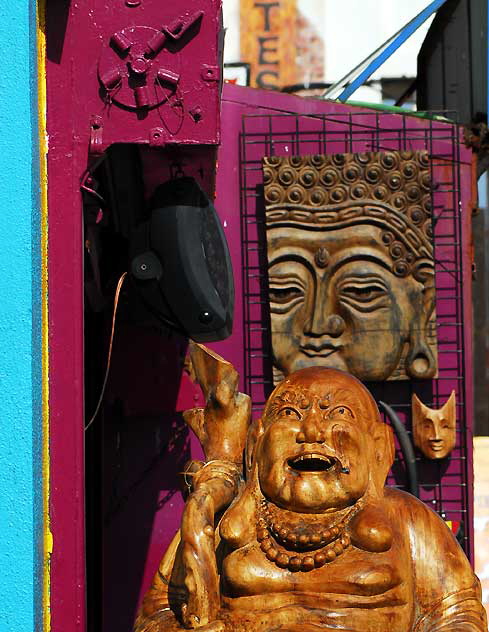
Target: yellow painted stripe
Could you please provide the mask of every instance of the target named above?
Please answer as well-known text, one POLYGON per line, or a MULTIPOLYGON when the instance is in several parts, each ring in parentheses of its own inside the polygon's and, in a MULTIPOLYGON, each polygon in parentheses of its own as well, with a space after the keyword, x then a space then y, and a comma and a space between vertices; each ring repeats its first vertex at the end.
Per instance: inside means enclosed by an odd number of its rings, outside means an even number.
POLYGON ((51 628, 50 593, 50 560, 53 547, 53 540, 50 528, 49 498, 50 492, 49 420, 49 361, 48 338, 48 215, 47 184, 47 154, 48 148, 46 122, 46 49, 45 28, 46 0, 37 0, 37 49, 38 71, 38 110, 39 132, 40 170, 41 219, 41 260, 42 360, 42 448, 43 508, 43 585, 42 606, 43 632, 50 632, 51 628))

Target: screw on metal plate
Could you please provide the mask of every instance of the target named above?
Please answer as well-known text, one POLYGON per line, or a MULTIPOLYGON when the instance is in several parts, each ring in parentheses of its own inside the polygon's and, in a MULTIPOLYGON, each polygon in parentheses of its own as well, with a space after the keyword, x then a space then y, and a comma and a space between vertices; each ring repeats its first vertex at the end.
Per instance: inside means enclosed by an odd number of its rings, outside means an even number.
POLYGON ((102 117, 98 115, 93 115, 90 120, 90 154, 98 154, 102 153, 102 143, 103 125, 103 121, 102 117))
POLYGON ((150 130, 149 137, 149 144, 152 146, 160 146, 165 144, 167 136, 163 128, 154 128, 150 130))
POLYGON ((205 81, 219 81, 220 76, 220 72, 219 67, 210 65, 204 64, 201 69, 201 78, 205 81))
POLYGON ((188 111, 190 115, 196 123, 201 121, 203 117, 203 112, 201 106, 197 106, 192 109, 188 111))

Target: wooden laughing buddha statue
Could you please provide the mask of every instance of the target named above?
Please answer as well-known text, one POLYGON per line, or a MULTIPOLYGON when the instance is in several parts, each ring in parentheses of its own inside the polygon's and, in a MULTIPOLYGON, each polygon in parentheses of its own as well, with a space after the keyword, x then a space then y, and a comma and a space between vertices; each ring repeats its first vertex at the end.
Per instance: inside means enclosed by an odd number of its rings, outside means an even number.
POLYGON ((266 404, 261 418, 249 426, 250 398, 237 392, 237 374, 231 365, 203 347, 193 345, 192 363, 207 400, 207 407, 186 412, 186 420, 201 441, 207 458, 205 464, 193 462, 188 470, 192 490, 187 499, 180 530, 167 551, 141 607, 135 626, 135 632, 167 632, 192 628, 208 632, 480 632, 487 630, 485 613, 480 600, 479 583, 458 543, 442 520, 413 495, 383 487, 395 453, 391 429, 381 421, 375 401, 358 379, 336 369, 306 368, 293 373, 276 387, 266 404))

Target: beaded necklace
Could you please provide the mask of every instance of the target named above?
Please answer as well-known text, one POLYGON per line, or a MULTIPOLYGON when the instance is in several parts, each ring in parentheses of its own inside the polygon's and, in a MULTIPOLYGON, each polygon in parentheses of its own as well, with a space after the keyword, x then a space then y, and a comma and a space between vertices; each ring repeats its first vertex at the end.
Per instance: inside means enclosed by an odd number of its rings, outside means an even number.
POLYGON ((301 571, 306 572, 319 568, 339 557, 350 544, 350 537, 345 531, 347 524, 352 516, 352 512, 335 525, 313 533, 294 533, 293 530, 284 528, 274 520, 267 502, 263 501, 261 508, 261 513, 257 525, 257 539, 261 549, 265 554, 267 558, 280 568, 287 569, 293 572, 301 571), (307 550, 306 554, 296 551, 290 552, 289 548, 307 550))

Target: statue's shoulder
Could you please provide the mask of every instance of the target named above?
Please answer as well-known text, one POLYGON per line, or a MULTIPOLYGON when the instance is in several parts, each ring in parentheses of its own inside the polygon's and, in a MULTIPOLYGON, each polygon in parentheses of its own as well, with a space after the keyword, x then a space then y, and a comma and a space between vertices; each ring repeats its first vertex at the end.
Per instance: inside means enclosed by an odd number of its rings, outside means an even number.
POLYGON ((385 487, 381 497, 371 498, 353 521, 360 531, 371 530, 378 531, 381 524, 384 531, 389 531, 398 542, 412 542, 417 538, 419 542, 435 525, 435 530, 438 530, 436 523, 440 523, 442 533, 446 526, 436 514, 417 498, 410 494, 394 488, 385 487))
POLYGON ((413 512, 421 515, 432 516, 430 515, 437 516, 438 515, 423 502, 416 497, 409 493, 395 488, 385 487, 384 492, 383 501, 386 507, 396 510, 413 512))
POLYGON ((437 539, 441 542, 447 539, 455 544, 457 544, 453 534, 446 523, 437 513, 416 497, 409 493, 397 489, 386 487, 384 491, 383 503, 385 508, 396 521, 401 524, 412 533, 414 532, 418 540, 423 540, 425 536, 431 541, 437 539))
POLYGON ((423 583, 424 587, 430 586, 432 594, 439 594, 440 599, 444 594, 456 593, 465 589, 477 592, 477 582, 466 556, 449 527, 439 515, 414 496, 400 490, 385 488, 384 501, 389 509, 389 515, 394 516, 400 528, 404 529, 410 543, 411 553, 417 575, 424 578, 423 583), (444 578, 444 590, 440 592, 440 577, 444 578))

